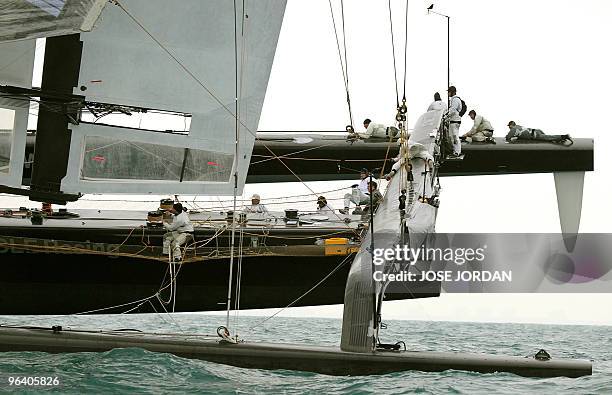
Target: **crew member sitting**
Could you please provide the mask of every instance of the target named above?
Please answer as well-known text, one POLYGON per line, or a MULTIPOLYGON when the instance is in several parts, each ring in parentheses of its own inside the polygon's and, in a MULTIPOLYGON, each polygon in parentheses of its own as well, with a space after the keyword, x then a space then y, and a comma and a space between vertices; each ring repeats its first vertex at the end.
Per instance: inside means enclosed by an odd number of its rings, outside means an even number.
POLYGON ((319 196, 317 200, 317 212, 320 214, 327 215, 331 213, 333 213, 333 209, 329 206, 325 197, 323 196, 319 196))
POLYGON ((369 195, 367 203, 363 210, 364 213, 369 212, 370 208, 370 202, 375 211, 378 206, 383 199, 383 195, 381 193, 377 188, 377 183, 371 180, 368 184, 369 195), (370 195, 371 197, 371 203, 370 200, 370 195))
POLYGON ((471 129, 460 138, 470 143, 473 141, 476 142, 483 142, 487 141, 495 144, 495 140, 492 136, 494 131, 489 121, 482 116, 477 114, 475 110, 471 110, 468 114, 470 118, 474 121, 474 123, 471 129))
POLYGON ((164 234, 163 241, 163 254, 169 254, 171 248, 174 261, 180 261, 182 256, 181 251, 181 245, 185 244, 188 238, 193 237, 194 229, 186 212, 185 212, 181 203, 174 203, 172 209, 168 210, 174 215, 172 223, 163 223, 164 227, 168 232, 164 234))
POLYGON ((546 135, 541 129, 526 128, 517 124, 513 121, 508 122, 509 131, 505 138, 509 142, 513 142, 517 140, 530 140, 543 141, 563 144, 568 146, 574 144, 569 134, 559 135, 546 135))
POLYGON ((260 195, 256 194, 253 194, 251 198, 251 205, 244 208, 243 212, 247 213, 251 213, 268 214, 268 211, 265 205, 261 204, 260 201, 261 200, 260 195))
MULTIPOLYGON (((351 201, 357 206, 365 204, 369 201, 368 190, 368 182, 369 172, 367 168, 363 168, 360 173, 360 183, 352 186, 352 192, 349 194, 345 194, 344 199, 344 209, 340 209, 339 212, 342 214, 348 214, 351 201)), ((353 214, 361 214, 361 209, 357 207, 353 214)))

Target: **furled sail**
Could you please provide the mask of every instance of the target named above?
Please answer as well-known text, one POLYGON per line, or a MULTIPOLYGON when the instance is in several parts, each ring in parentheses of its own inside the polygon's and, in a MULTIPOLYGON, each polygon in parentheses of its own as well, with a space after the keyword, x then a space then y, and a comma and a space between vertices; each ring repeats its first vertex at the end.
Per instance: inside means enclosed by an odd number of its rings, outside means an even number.
MULTIPOLYGON (((364 352, 373 351, 377 337, 375 327, 377 304, 382 300, 381 293, 384 293, 388 283, 373 280, 374 271, 379 270, 386 273, 397 270, 397 263, 392 261, 387 262, 378 270, 373 263, 373 252, 369 250, 372 244, 374 249, 392 249, 397 245, 402 243, 402 219, 398 203, 406 171, 400 171, 390 181, 384 199, 378 208, 373 223, 374 235, 369 231, 361 247, 352 264, 347 281, 345 292, 341 347, 343 351, 364 352), (370 242, 373 236, 374 243, 370 242)), ((422 245, 424 237, 435 231, 435 219, 437 208, 409 197, 406 203, 405 225, 409 240, 403 240, 411 245, 422 245)), ((408 141, 408 145, 420 144, 432 154, 435 148, 435 140, 429 136, 440 126, 442 114, 441 109, 424 113, 418 120, 408 141)), ((418 158, 411 158, 414 177, 413 188, 416 198, 422 190, 428 198, 432 193, 432 178, 429 172, 422 175, 425 169, 424 161, 418 158)), ((408 289, 416 298, 420 297, 418 289, 408 289)), ((418 264, 409 268, 415 271, 419 269, 418 264)), ((423 296, 431 296, 431 291, 425 291, 423 296)))

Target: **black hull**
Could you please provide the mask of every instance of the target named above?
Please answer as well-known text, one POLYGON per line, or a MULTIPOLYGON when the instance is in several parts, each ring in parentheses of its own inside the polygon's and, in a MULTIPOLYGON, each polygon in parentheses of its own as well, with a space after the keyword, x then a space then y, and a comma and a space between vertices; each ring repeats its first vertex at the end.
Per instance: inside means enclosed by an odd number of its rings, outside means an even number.
MULTIPOLYGON (((162 229, 137 230, 128 235, 129 229, 105 228, 90 228, 25 227, 4 227, 0 238, 0 314, 70 314, 86 312, 107 313, 149 313, 166 310, 180 312, 226 310, 230 260, 227 250, 229 230, 215 238, 216 250, 227 249, 221 256, 205 258, 208 250, 204 248, 187 253, 183 264, 174 266, 177 272, 175 302, 161 303, 170 299, 169 264, 161 252, 162 229), (143 240, 151 246, 143 248, 143 240)), ((266 248, 260 246, 251 256, 245 245, 242 267, 240 309, 276 308, 284 307, 295 301, 341 264, 345 262, 318 287, 296 302, 293 306, 305 306, 343 303, 346 280, 353 255, 325 255, 325 247, 313 245, 317 236, 336 233, 333 237, 355 237, 354 232, 346 229, 329 229, 281 228, 267 231, 266 248)), ((439 284, 425 284, 423 288, 409 293, 389 295, 388 300, 439 296, 439 284)), ((205 240, 211 236, 212 230, 196 230, 196 240, 205 240)), ((238 258, 234 258, 234 282, 238 272, 238 258)), ((252 229, 249 234, 254 235, 258 230, 252 229)), ((245 243, 252 241, 249 236, 245 243)))
MULTIPOLYGON (((95 256, 71 254, 9 253, 3 255, 3 278, 0 283, 0 314, 69 314, 88 311, 123 304, 152 296, 159 290, 169 265, 163 261, 123 257, 95 256)), ((249 309, 285 306, 305 292, 342 260, 336 257, 290 257, 243 257, 241 308, 249 309)), ((226 308, 229 263, 227 259, 213 261, 187 263, 178 268, 175 311, 221 310, 226 308)), ((324 286, 302 299, 297 305, 329 304, 342 303, 345 281, 350 263, 329 278, 324 286)), ((154 312, 152 305, 148 302, 133 311, 143 313, 154 312)), ((101 313, 120 313, 136 306, 130 305, 104 311, 101 313)), ((164 309, 156 297, 150 300, 158 312, 164 309)), ((169 287, 160 293, 161 299, 169 299, 169 287)), ((171 303, 164 307, 171 310, 171 303)))

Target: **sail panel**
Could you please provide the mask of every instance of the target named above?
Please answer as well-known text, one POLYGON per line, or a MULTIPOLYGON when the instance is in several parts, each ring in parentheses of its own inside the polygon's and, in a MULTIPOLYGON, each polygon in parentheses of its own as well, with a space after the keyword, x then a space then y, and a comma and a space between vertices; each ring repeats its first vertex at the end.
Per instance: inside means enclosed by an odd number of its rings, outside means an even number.
POLYGON ((82 179, 135 180, 221 182, 229 182, 233 161, 233 155, 199 149, 178 147, 103 137, 89 136, 85 139, 85 149, 82 164, 82 179))
POLYGON ((15 86, 23 88, 31 88, 36 44, 36 40, 25 40, 14 42, 0 42, 0 85, 6 85, 15 86))
POLYGON ((72 137, 66 177, 62 181, 62 191, 73 193, 92 193, 143 194, 147 193, 216 194, 226 193, 233 188, 231 177, 233 173, 235 145, 231 139, 217 140, 196 139, 186 135, 87 123, 71 126, 72 137))
POLYGON ((91 30, 95 22, 108 0, 5 0, 0 3, 0 41, 9 41, 71 34, 91 30))
POLYGON ((199 0, 153 0, 145 1, 122 1, 130 16, 117 6, 108 6, 101 16, 96 30, 82 35, 83 47, 79 84, 74 94, 85 94, 88 100, 187 113, 197 112, 208 114, 220 109, 234 111, 236 68, 234 37, 235 22, 238 24, 238 58, 238 73, 243 85, 240 97, 247 101, 246 95, 258 105, 252 109, 256 112, 262 104, 283 16, 285 2, 272 0, 258 1, 244 11, 249 15, 244 24, 244 35, 241 36, 242 2, 238 2, 237 22, 234 18, 234 1, 203 2, 199 0))
POLYGON ((141 193, 232 194, 234 188, 233 169, 238 173, 238 192, 243 188, 282 22, 286 1, 266 0, 255 2, 237 2, 235 15, 233 1, 166 0, 136 1, 125 0, 122 4, 127 12, 115 5, 107 6, 99 19, 95 30, 81 35, 83 46, 78 83, 72 93, 86 96, 86 101, 188 114, 192 117, 187 136, 155 132, 134 128, 83 123, 71 127, 72 135, 67 175, 61 182, 62 191, 70 193, 141 193), (116 161, 123 169, 116 168, 111 172, 93 170, 100 163, 92 163, 85 153, 92 137, 125 141, 117 147, 128 160, 116 161), (158 172, 156 180, 144 170, 152 155, 135 154, 135 144, 144 147, 141 143, 167 145, 167 149, 153 146, 152 151, 162 156, 158 163, 183 162, 183 149, 189 149, 181 183, 176 178, 176 166, 158 172), (135 171, 130 164, 136 157, 143 161, 135 171), (239 137, 237 160, 234 164, 236 133, 239 137))
POLYGON ((19 101, 0 98, 0 185, 16 187, 21 187, 25 150, 28 115, 28 102, 19 101))

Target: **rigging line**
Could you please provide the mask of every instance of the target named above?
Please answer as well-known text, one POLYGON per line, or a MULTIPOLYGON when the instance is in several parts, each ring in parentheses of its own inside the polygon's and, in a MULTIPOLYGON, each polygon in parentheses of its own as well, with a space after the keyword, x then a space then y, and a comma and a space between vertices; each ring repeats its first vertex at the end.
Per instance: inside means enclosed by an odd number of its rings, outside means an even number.
POLYGON ((343 0, 341 0, 341 10, 342 20, 343 40, 344 52, 345 72, 346 84, 347 102, 349 110, 350 121, 350 125, 353 126, 353 120, 351 106, 349 90, 349 86, 348 63, 347 52, 346 39, 345 24, 344 9, 343 0))
MULTIPOLYGON (((234 320, 235 324, 235 336, 238 337, 238 322, 240 306, 241 291, 241 287, 243 252, 243 228, 241 225, 239 235, 239 242, 237 275, 237 279, 235 301, 235 316, 234 320)), ((242 0, 241 34, 241 54, 240 77, 240 97, 242 100, 243 92, 244 68, 246 54, 245 35, 244 31, 245 23, 245 0, 242 0)), ((236 195, 234 195, 234 202, 236 199, 236 195)))
MULTIPOLYGON (((246 1, 242 0, 241 40, 240 68, 240 80, 239 101, 244 108, 243 98, 245 95, 244 91, 246 85, 245 78, 245 63, 248 56, 246 43, 247 35, 245 32, 245 26, 246 18, 248 18, 248 15, 246 15, 246 1)), ((245 123, 248 123, 248 119, 249 111, 241 111, 242 117, 245 121, 245 123)))
POLYGON ((307 291, 286 306, 282 308, 276 312, 272 315, 261 321, 248 329, 250 331, 262 325, 279 314, 283 311, 292 306, 306 296, 324 282, 341 268, 353 254, 349 254, 329 273, 322 279, 307 291))
POLYGON ((236 218, 235 219, 236 211, 237 201, 238 175, 237 171, 239 162, 238 148, 239 134, 238 94, 238 85, 239 81, 238 70, 238 60, 237 23, 237 11, 236 0, 233 0, 234 32, 234 49, 235 71, 235 109, 236 113, 235 122, 235 157, 233 199, 233 211, 231 235, 231 243, 229 269, 228 289, 227 298, 226 327, 229 331, 230 325, 230 316, 232 292, 234 256, 235 242, 236 218))
POLYGON ((157 294, 155 295, 160 302, 161 307, 163 308, 165 312, 172 322, 176 325, 180 332, 186 333, 178 323, 172 316, 167 310, 164 305, 159 298, 159 295, 157 294))
MULTIPOLYGON (((192 78, 215 99, 217 103, 235 118, 237 122, 243 125, 247 131, 255 137, 257 136, 238 118, 237 114, 232 113, 232 111, 216 97, 213 92, 209 89, 176 57, 158 40, 154 36, 117 0, 111 0, 118 6, 153 40, 192 78)), ((309 189, 310 189, 302 179, 286 165, 283 161, 279 159, 280 162, 301 182, 309 189)), ((264 144, 264 146, 273 156, 277 156, 269 147, 264 144)))
POLYGON ((235 335, 238 336, 238 330, 237 332, 238 325, 238 321, 240 309, 241 293, 242 270, 243 258, 243 238, 244 234, 243 229, 241 226, 239 241, 239 250, 237 278, 236 290, 235 311, 235 335))
MULTIPOLYGON (((295 157, 283 156, 282 159, 293 160, 314 161, 318 161, 339 162, 341 163, 346 162, 382 162, 384 159, 343 159, 321 158, 317 158, 295 157)), ((268 160, 277 159, 277 157, 267 156, 261 155, 251 155, 257 157, 261 157, 268 158, 268 160)), ((355 170, 357 174, 360 170, 355 170)), ((255 163, 261 163, 261 161, 255 163)))
POLYGON ((332 20, 332 24, 336 41, 338 54, 343 78, 343 82, 345 86, 345 90, 347 97, 347 102, 349 114, 349 120, 352 127, 352 113, 351 109, 349 92, 347 72, 345 72, 346 52, 345 53, 345 58, 343 62, 342 54, 339 43, 334 14, 332 5, 330 0, 328 1, 330 8, 330 12, 332 20))
POLYGON ((160 41, 137 19, 117 0, 109 0, 113 3, 122 9, 130 19, 140 27, 154 42, 158 44, 163 51, 174 60, 181 69, 185 72, 199 85, 223 108, 231 115, 235 118, 239 118, 207 87, 171 52, 160 41))
POLYGON ((407 55, 408 33, 408 16, 409 4, 409 0, 406 0, 405 22, 405 30, 404 63, 404 80, 403 82, 404 84, 403 98, 405 101, 406 97, 406 87, 407 65, 407 55))
MULTIPOLYGON (((78 201, 104 202, 119 202, 152 203, 159 203, 160 199, 150 200, 136 200, 114 199, 91 199, 83 198, 78 201)), ((270 197, 265 200, 275 200, 292 198, 310 196, 310 194, 299 194, 295 195, 290 195, 275 197, 270 197)), ((347 189, 343 187, 344 188, 339 188, 318 192, 318 194, 324 194, 341 191, 347 189)), ((193 202, 210 203, 215 202, 212 200, 195 200, 194 198, 193 202)), ((6 193, 0 193, 0 196, 12 197, 15 195, 4 194, 6 193)), ((240 202, 249 202, 251 199, 241 199, 240 202)), ((223 200, 220 202, 230 202, 233 200, 229 199, 227 200, 223 200)), ((102 195, 93 194, 93 196, 100 196, 102 195)))
POLYGON ((156 295, 152 295, 145 298, 138 300, 121 304, 102 308, 87 311, 70 314, 73 315, 86 315, 92 313, 105 311, 116 308, 123 307, 131 305, 149 300, 154 297, 156 295))
POLYGON ((390 134, 384 161, 381 167, 381 169, 380 174, 378 178, 382 180, 383 176, 386 164, 388 160, 388 154, 389 154, 392 143, 392 140, 393 138, 390 134))
POLYGON ((146 302, 142 302, 134 307, 125 311, 120 313, 121 315, 130 313, 131 312, 139 308, 144 304, 147 302, 145 301, 146 302))
POLYGON ((118 140, 118 141, 111 143, 87 150, 84 151, 85 154, 99 150, 106 148, 122 143, 126 141, 127 140, 118 140))
MULTIPOLYGON (((179 66, 182 69, 199 85, 207 92, 209 93, 214 100, 243 126, 252 136, 256 137, 256 133, 250 130, 237 116, 208 88, 175 56, 157 39, 151 34, 141 22, 137 19, 117 0, 110 0, 124 11, 128 17, 142 29, 151 39, 157 43, 160 48, 170 56, 179 66)), ((280 158, 279 161, 283 166, 287 168, 292 175, 315 195, 314 191, 307 185, 305 181, 301 178, 282 161, 280 158)), ((266 150, 268 150, 273 156, 277 156, 267 145, 262 144, 266 150)))
POLYGON ((328 0, 328 1, 330 8, 330 12, 332 20, 332 24, 334 31, 340 63, 343 78, 343 82, 345 86, 345 89, 348 90, 346 79, 345 69, 340 47, 338 37, 335 20, 333 9, 331 2, 331 0, 328 0))
POLYGON ((398 109, 399 107, 399 95, 397 79, 396 57, 395 56, 394 34, 393 29, 392 15, 391 0, 388 0, 388 7, 389 15, 390 29, 393 59, 394 77, 396 96, 396 105, 398 109))
POLYGON ((152 156, 159 161, 159 164, 175 177, 178 179, 180 178, 179 174, 174 172, 170 167, 165 164, 165 162, 168 162, 178 167, 180 167, 180 165, 176 163, 171 160, 164 158, 149 151, 132 142, 125 140, 126 143, 133 146, 137 149, 143 152, 152 156))
MULTIPOLYGON (((311 194, 316 196, 316 194, 313 189, 308 186, 306 182, 293 171, 289 166, 284 163, 282 159, 279 159, 279 162, 301 182, 311 193, 311 194)), ((352 231, 355 235, 359 236, 359 234, 356 229, 352 228, 346 224, 346 229, 352 231)), ((334 212, 332 212, 338 220, 343 221, 343 219, 338 213, 334 212)), ((266 148, 273 154, 274 154, 267 146, 266 148)))
MULTIPOLYGON (((251 165, 256 164, 262 163, 268 161, 273 160, 277 158, 286 158, 293 155, 305 152, 322 148, 325 148, 329 146, 332 146, 336 143, 331 143, 323 145, 322 145, 292 152, 275 157, 268 156, 264 156, 268 159, 264 159, 256 162, 252 162, 251 165)), ((262 155, 250 155, 253 157, 262 157, 262 155)))
POLYGON ((153 310, 161 319, 166 325, 170 325, 170 323, 164 319, 162 314, 160 314, 154 306, 150 299, 149 298, 148 302, 153 310))

